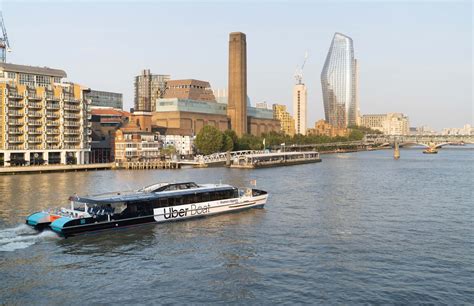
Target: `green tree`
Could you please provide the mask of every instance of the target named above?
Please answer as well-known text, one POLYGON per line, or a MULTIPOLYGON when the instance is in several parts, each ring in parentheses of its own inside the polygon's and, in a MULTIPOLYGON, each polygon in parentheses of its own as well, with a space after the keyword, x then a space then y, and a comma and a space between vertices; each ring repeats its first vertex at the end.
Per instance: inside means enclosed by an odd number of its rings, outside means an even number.
POLYGON ((224 133, 223 136, 223 141, 221 151, 225 152, 228 151, 232 151, 234 147, 234 143, 231 137, 228 135, 224 133))
POLYGON ((244 134, 238 141, 238 149, 241 150, 262 150, 263 148, 263 138, 256 136, 255 136, 248 134, 244 134))
POLYGON ((166 147, 161 149, 161 154, 167 156, 171 156, 175 154, 176 152, 176 148, 174 146, 170 145, 166 147))
POLYGON ((206 155, 218 152, 220 151, 223 145, 223 133, 216 128, 212 126, 207 125, 202 128, 202 130, 197 134, 195 143, 197 148, 199 152, 206 155))
POLYGON ((232 141, 233 145, 232 151, 233 150, 237 150, 238 138, 237 134, 234 132, 236 131, 230 130, 229 129, 224 132, 224 135, 230 137, 232 141))

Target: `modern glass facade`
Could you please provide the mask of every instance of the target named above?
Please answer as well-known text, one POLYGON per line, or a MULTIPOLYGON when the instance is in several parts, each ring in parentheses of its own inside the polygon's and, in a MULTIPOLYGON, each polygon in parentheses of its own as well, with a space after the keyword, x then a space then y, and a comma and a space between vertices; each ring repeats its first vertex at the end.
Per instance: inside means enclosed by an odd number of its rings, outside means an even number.
POLYGON ((354 57, 353 40, 349 37, 340 33, 335 33, 321 74, 321 79, 323 95, 324 107, 326 121, 333 126, 340 128, 358 124, 358 116, 359 108, 358 104, 357 67, 357 61, 354 57))
POLYGON ((91 100, 91 105, 94 106, 107 107, 111 107, 117 109, 123 109, 123 96, 121 93, 107 92, 103 91, 91 90, 91 91, 86 93, 85 96, 86 98, 91 100))
POLYGON ((150 112, 156 109, 156 100, 162 97, 164 94, 166 86, 166 82, 170 80, 170 75, 161 75, 153 74, 148 70, 143 70, 141 75, 136 76, 134 85, 135 89, 134 107, 135 111, 146 111, 150 112))

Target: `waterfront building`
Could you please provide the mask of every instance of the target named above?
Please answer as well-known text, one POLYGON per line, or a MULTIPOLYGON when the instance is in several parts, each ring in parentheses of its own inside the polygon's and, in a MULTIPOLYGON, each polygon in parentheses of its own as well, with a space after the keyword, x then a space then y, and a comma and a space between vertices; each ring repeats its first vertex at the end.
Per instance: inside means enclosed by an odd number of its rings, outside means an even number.
MULTIPOLYGON (((228 97, 225 96, 225 90, 220 94, 218 103, 209 83, 208 81, 190 80, 178 80, 167 82, 167 88, 163 98, 156 100, 156 108, 152 114, 151 123, 154 129, 164 135, 173 135, 196 136, 205 125, 211 125, 223 131, 231 128, 231 119, 228 115, 228 97), (195 88, 189 88, 193 83, 195 88)), ((259 135, 273 131, 279 131, 280 127, 279 122, 273 118, 273 110, 251 107, 246 102, 245 107, 246 107, 247 125, 246 131, 254 135, 259 135)))
POLYGON ((326 121, 333 126, 338 128, 356 125, 359 123, 358 79, 358 64, 354 56, 353 42, 351 38, 341 33, 335 33, 321 73, 321 80, 323 95, 323 102, 326 121))
POLYGON ((131 115, 129 112, 108 107, 96 107, 91 110, 92 117, 90 121, 91 123, 92 135, 90 159, 90 163, 96 163, 113 162, 114 158, 113 154, 114 148, 114 135, 116 130, 129 122, 131 115))
POLYGON ((361 117, 361 125, 373 129, 378 130, 387 135, 410 135, 409 120, 407 116, 401 113, 388 113, 386 114, 366 114, 361 117))
POLYGON ((291 115, 287 111, 286 105, 273 104, 273 113, 274 119, 279 120, 280 122, 281 127, 281 131, 287 135, 291 136, 295 135, 295 121, 291 115))
POLYGON ((85 93, 85 98, 91 100, 91 107, 111 107, 117 109, 123 109, 123 97, 122 93, 109 92, 105 91, 94 90, 90 90, 90 91, 85 93))
POLYGON ((295 133, 297 134, 306 135, 307 123, 307 90, 305 84, 299 83, 294 85, 293 96, 293 109, 295 125, 295 133))
POLYGON ((228 91, 228 102, 227 113, 230 120, 231 129, 236 132, 237 136, 241 137, 248 132, 247 119, 247 67, 246 44, 246 34, 239 32, 232 32, 229 36, 229 68, 228 91))
POLYGON ((143 161, 155 161, 160 160, 160 155, 161 143, 158 137, 159 135, 153 132, 141 129, 132 118, 130 122, 116 131, 114 137, 114 150, 113 154, 115 158, 115 163, 143 161))
POLYGON ((170 80, 170 75, 164 75, 152 74, 148 68, 147 70, 143 70, 141 74, 135 77, 134 90, 135 88, 134 109, 136 111, 145 111, 149 112, 156 109, 156 100, 164 95, 164 93, 166 86, 166 82, 170 80))
POLYGON ((176 153, 182 156, 188 156, 193 155, 194 151, 194 141, 195 137, 191 136, 177 135, 160 135, 159 138, 162 143, 162 147, 165 148, 172 146, 176 149, 176 153))
POLYGON ((443 135, 474 135, 474 129, 470 124, 466 124, 461 128, 444 128, 441 133, 443 135))
MULTIPOLYGON (((163 98, 173 98, 194 100, 199 101, 203 101, 216 102, 214 95, 209 82, 192 79, 187 79, 183 80, 171 80, 166 82, 166 88, 164 93, 163 98)), ((156 106, 155 108, 152 110, 156 110, 156 106)))
POLYGON ((347 137, 350 133, 350 129, 343 127, 341 128, 333 126, 326 121, 322 119, 318 121, 315 124, 314 128, 310 128, 307 130, 307 134, 310 135, 321 136, 334 137, 338 136, 343 137, 347 137))
POLYGON ((89 100, 85 99, 85 94, 89 89, 78 84, 62 82, 67 75, 63 70, 4 63, 0 63, 0 165, 9 166, 31 164, 84 164, 89 162, 90 144, 91 140, 89 100))

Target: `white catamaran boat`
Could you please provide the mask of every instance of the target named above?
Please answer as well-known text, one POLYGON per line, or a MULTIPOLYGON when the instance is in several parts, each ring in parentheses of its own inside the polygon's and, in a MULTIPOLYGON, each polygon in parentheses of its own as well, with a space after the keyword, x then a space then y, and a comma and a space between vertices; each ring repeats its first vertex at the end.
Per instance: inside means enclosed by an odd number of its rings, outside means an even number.
POLYGON ((151 185, 135 191, 119 192, 90 196, 70 196, 70 207, 52 211, 37 212, 27 217, 26 223, 41 231, 48 227, 62 236, 67 237, 86 232, 109 229, 146 223, 172 221, 204 216, 253 208, 263 208, 268 196, 267 192, 262 190, 249 188, 241 189, 226 184, 207 184, 199 185, 193 182, 184 183, 162 183, 151 185))

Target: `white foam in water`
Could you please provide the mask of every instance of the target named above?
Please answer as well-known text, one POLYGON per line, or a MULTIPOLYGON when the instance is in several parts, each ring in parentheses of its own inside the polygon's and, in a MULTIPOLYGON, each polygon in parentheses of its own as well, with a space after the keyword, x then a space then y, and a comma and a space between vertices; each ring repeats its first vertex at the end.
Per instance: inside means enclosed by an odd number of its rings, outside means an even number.
POLYGON ((58 237, 54 232, 48 231, 44 231, 39 234, 36 230, 25 224, 23 224, 13 228, 0 229, 0 252, 10 252, 19 249, 23 249, 28 247, 42 240, 58 238, 58 237))

